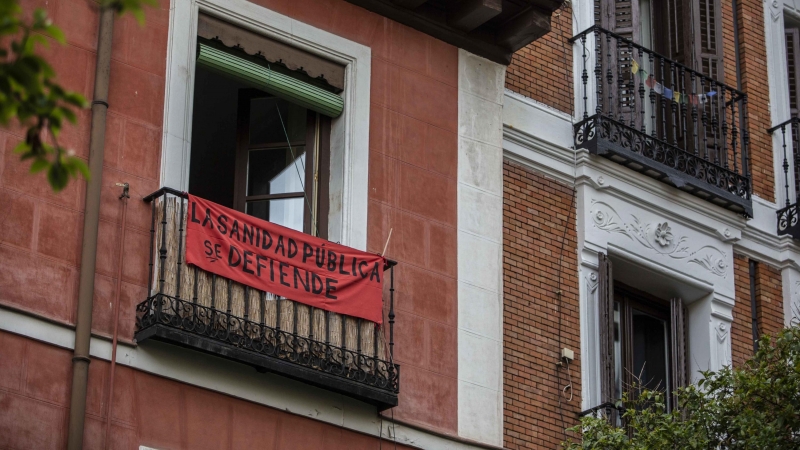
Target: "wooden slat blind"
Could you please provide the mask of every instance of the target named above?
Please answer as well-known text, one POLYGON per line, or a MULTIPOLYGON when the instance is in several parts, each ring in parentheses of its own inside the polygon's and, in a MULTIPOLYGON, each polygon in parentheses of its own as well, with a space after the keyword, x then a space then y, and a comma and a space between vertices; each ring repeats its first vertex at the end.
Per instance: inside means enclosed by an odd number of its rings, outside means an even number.
POLYGON ((614 291, 612 265, 606 254, 599 252, 598 277, 598 305, 600 348, 600 360, 601 402, 615 402, 615 372, 614 349, 614 291))

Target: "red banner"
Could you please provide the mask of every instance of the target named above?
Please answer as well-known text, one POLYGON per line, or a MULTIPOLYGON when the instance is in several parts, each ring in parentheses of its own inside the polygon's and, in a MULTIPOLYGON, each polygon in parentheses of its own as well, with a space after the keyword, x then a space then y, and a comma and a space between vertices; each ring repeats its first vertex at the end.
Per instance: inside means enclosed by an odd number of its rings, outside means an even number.
POLYGON ((189 194, 186 245, 186 262, 207 271, 258 289, 325 310, 366 319, 380 324, 382 320, 382 285, 386 261, 382 256, 364 252, 315 237, 233 210, 189 194))

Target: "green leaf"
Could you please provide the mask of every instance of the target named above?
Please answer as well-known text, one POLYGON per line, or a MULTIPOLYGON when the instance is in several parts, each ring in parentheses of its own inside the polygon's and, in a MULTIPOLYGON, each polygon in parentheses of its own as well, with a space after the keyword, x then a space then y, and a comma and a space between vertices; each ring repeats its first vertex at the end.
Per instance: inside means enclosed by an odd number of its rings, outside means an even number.
POLYGON ((50 167, 50 163, 48 160, 41 158, 43 159, 38 159, 33 162, 30 168, 30 173, 34 174, 42 171, 50 167))
POLYGON ((61 44, 66 44, 66 39, 64 34, 59 27, 54 25, 50 25, 45 28, 45 32, 51 37, 61 44))
POLYGON ((65 188, 69 180, 69 175, 66 169, 62 164, 58 163, 53 163, 50 167, 47 174, 47 178, 52 188, 55 192, 59 192, 65 188))

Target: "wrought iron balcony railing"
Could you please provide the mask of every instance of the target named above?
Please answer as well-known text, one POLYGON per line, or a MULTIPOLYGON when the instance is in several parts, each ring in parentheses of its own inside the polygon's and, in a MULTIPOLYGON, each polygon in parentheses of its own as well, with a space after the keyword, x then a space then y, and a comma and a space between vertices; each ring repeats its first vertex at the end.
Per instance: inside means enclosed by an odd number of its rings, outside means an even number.
POLYGON ((575 149, 583 148, 733 211, 752 217, 751 185, 748 156, 747 99, 745 94, 699 72, 650 50, 608 30, 593 25, 570 40, 575 46, 575 54, 582 56, 581 81, 575 96, 582 101, 582 120, 574 125, 575 149))
POLYGON ((388 344, 382 330, 372 322, 322 310, 252 288, 186 264, 184 252, 187 208, 185 194, 168 188, 163 188, 143 199, 152 204, 150 276, 150 296, 136 307, 137 325, 135 337, 138 342, 155 339, 209 353, 255 367, 258 371, 268 371, 292 378, 373 404, 381 410, 397 405, 399 386, 399 366, 393 362, 394 289, 393 262, 389 266, 388 344))
POLYGON ((785 207, 777 211, 777 235, 789 235, 796 239, 800 239, 800 212, 799 208, 800 202, 800 118, 794 117, 768 130, 768 133, 773 134, 780 129, 783 157, 782 165, 784 174, 785 207), (794 194, 794 204, 790 199, 790 192, 794 194))

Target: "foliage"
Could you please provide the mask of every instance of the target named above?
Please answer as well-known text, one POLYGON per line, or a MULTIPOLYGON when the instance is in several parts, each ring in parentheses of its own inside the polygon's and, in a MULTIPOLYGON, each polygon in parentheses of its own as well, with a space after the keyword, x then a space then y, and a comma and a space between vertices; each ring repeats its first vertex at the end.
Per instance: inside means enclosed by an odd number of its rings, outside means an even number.
MULTIPOLYGON (((88 180, 90 174, 85 162, 58 144, 58 137, 65 121, 75 123, 77 119, 75 110, 88 107, 86 99, 78 93, 69 91, 56 82, 56 73, 46 60, 37 53, 38 47, 48 47, 50 38, 61 44, 65 44, 65 37, 61 30, 51 22, 43 8, 35 10, 29 20, 24 19, 18 0, 0 0, 0 125, 7 127, 13 123, 21 124, 26 130, 24 139, 15 150, 22 160, 31 160, 30 172, 46 172, 48 181, 55 192, 65 188, 70 179, 82 175, 88 180)), ((154 5, 156 0, 104 0, 98 5, 102 8, 111 8, 120 13, 129 12, 142 22, 144 5, 154 5)))
POLYGON ((582 440, 564 442, 564 448, 568 450, 589 449, 628 450, 651 449, 800 449, 800 327, 793 327, 784 330, 774 337, 765 336, 759 342, 759 351, 739 369, 727 367, 717 372, 703 372, 698 383, 678 390, 675 394, 679 408, 667 409, 664 392, 634 388, 635 396, 624 396, 620 404, 625 427, 613 427, 606 418, 589 416, 582 418, 580 424, 569 430, 581 434, 582 440))

